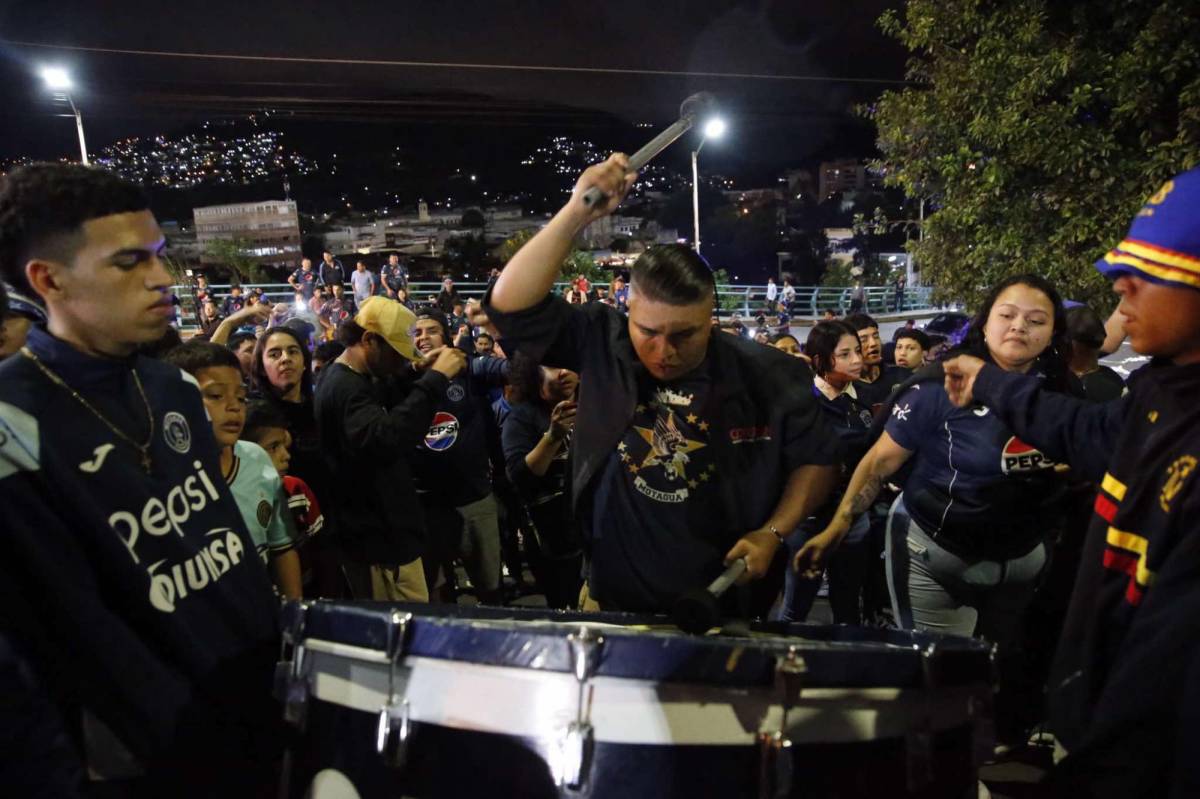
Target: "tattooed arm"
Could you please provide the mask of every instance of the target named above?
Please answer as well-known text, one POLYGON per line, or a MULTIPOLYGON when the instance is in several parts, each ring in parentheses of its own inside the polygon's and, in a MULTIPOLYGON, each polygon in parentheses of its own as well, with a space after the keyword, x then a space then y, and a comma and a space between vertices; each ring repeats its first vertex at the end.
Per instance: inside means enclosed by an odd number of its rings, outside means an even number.
POLYGON ((870 508, 887 478, 896 472, 911 457, 912 451, 901 447, 886 431, 861 460, 833 517, 826 529, 805 543, 795 556, 793 568, 804 576, 810 578, 819 577, 825 567, 830 556, 834 553, 856 518, 870 508))

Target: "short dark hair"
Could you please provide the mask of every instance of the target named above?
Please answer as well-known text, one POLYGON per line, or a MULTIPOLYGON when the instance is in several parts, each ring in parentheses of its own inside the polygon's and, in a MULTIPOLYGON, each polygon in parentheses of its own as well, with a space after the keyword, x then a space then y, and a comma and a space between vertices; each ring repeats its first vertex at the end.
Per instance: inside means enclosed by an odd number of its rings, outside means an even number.
POLYGON ((848 335, 854 337, 857 343, 857 330, 847 322, 843 320, 828 320, 819 322, 810 330, 805 346, 805 353, 810 357, 814 373, 819 376, 823 376, 833 368, 833 356, 842 337, 848 335))
POLYGON ((716 293, 715 279, 709 264, 691 248, 678 244, 668 244, 651 247, 637 259, 632 268, 630 282, 635 294, 643 296, 652 301, 675 305, 690 305, 710 298, 715 301, 716 293))
POLYGON ((895 342, 905 338, 915 340, 922 350, 928 351, 931 347, 932 343, 929 336, 923 330, 903 328, 896 333, 895 342))
POLYGON ((230 367, 240 372, 241 366, 235 354, 227 347, 206 341, 198 341, 192 340, 172 349, 163 356, 163 360, 194 376, 201 370, 209 368, 230 367))
POLYGON ((227 340, 226 345, 228 349, 235 352, 244 342, 249 341, 256 344, 257 338, 255 334, 247 332, 234 332, 227 340))
POLYGON ((82 243, 82 225, 89 220, 122 213, 149 209, 149 199, 139 186, 103 169, 75 164, 36 163, 16 168, 7 175, 0 186, 0 275, 20 293, 34 295, 25 277, 25 264, 36 256, 69 263, 82 243))
POLYGON ((366 330, 353 319, 345 319, 338 329, 337 336, 337 341, 345 348, 356 346, 361 342, 366 330))
POLYGON ((850 325, 856 332, 864 330, 872 327, 879 328, 879 323, 866 313, 854 313, 846 316, 843 321, 850 325))
POLYGON ((1089 349, 1098 350, 1102 347, 1107 336, 1104 324, 1097 313, 1089 307, 1080 305, 1065 309, 1065 330, 1067 340, 1073 343, 1078 343, 1089 349))
POLYGON ((318 345, 313 352, 313 356, 314 360, 319 360, 325 363, 329 363, 339 357, 346 349, 345 345, 339 341, 327 341, 318 345))
POLYGON ((261 431, 269 428, 276 429, 290 429, 289 421, 282 411, 275 405, 263 400, 253 400, 247 404, 245 421, 240 438, 244 440, 259 441, 261 431))
POLYGON ((476 342, 486 339, 494 343, 495 339, 492 335, 486 332, 481 332, 475 339, 476 342))

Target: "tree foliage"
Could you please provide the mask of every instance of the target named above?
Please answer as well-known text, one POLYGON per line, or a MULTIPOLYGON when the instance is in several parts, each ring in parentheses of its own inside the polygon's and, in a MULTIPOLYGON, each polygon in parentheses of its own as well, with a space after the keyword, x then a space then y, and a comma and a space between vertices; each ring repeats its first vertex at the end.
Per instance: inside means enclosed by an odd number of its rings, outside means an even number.
POLYGON ((460 226, 464 228, 485 228, 487 223, 486 217, 480 209, 476 208, 469 208, 463 214, 460 221, 460 226))
POLYGON ((240 283, 250 283, 265 282, 269 279, 267 274, 250 251, 251 245, 248 241, 241 239, 216 239, 208 242, 205 247, 205 261, 212 262, 224 267, 229 271, 231 279, 240 283))
POLYGON ((1067 297, 1110 305, 1106 283, 1090 265, 1122 237, 1139 206, 1166 178, 1200 161, 1200 2, 1185 0, 908 0, 904 18, 890 11, 880 19, 881 28, 909 48, 908 78, 916 85, 887 93, 868 112, 873 116, 889 184, 903 187, 909 196, 928 199, 924 241, 912 246, 925 282, 936 286, 941 295, 973 301, 1004 276, 1032 270, 1054 281, 1067 297))
POLYGON ((778 254, 782 243, 775 209, 769 206, 743 209, 733 206, 726 206, 718 209, 701 224, 701 252, 713 267, 730 270, 736 278, 756 283, 765 281, 767 276, 774 276, 778 270, 778 254))
MULTIPOLYGON (((563 262, 561 269, 562 280, 572 279, 581 275, 591 282, 607 283, 611 277, 606 271, 597 265, 589 252, 573 247, 563 262)), ((537 231, 532 229, 523 229, 515 233, 503 242, 498 249, 498 257, 505 265, 519 249, 535 235, 537 231)))
POLYGON ((494 259, 482 235, 459 235, 446 238, 443 259, 449 269, 453 272, 461 272, 478 277, 491 267, 494 259))

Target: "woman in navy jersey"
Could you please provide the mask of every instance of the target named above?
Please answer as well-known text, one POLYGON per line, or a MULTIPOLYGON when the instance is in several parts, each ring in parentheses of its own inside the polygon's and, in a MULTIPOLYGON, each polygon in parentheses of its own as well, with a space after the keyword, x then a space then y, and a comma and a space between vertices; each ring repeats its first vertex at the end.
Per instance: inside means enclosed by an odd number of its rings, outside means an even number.
MULTIPOLYGON (((1045 538, 1056 526, 1063 486, 1049 457, 1018 439, 985 405, 957 408, 950 403, 939 377, 916 381, 896 396, 883 434, 861 460, 831 523, 798 552, 793 565, 800 573, 817 573, 850 529, 852 523, 874 500, 884 482, 911 459, 911 470, 889 519, 887 554, 890 592, 897 623, 905 628, 984 637, 1005 647, 1017 636, 1021 614, 1030 601, 1046 562, 1045 538)), ((1024 275, 1005 280, 991 292, 969 329, 963 348, 1007 371, 1038 375, 1051 389, 1066 390, 1069 378, 1064 355, 1065 318, 1059 293, 1041 277, 1024 275)))
MULTIPOLYGON (((860 399, 858 389, 863 363, 860 341, 854 328, 841 320, 820 322, 810 331, 805 347, 814 371, 813 394, 823 413, 843 444, 843 485, 869 446, 869 435, 873 419, 869 405, 860 399)), ((859 624, 861 620, 859 597, 866 568, 866 538, 870 527, 865 512, 853 522, 839 550, 828 564, 829 592, 834 621, 838 623, 859 624)), ((787 575, 778 618, 785 621, 803 621, 809 612, 820 585, 820 576, 810 579, 789 570, 787 575)), ((797 531, 785 539, 794 554, 801 544, 825 528, 837 507, 839 494, 835 491, 828 502, 802 523, 797 531)))

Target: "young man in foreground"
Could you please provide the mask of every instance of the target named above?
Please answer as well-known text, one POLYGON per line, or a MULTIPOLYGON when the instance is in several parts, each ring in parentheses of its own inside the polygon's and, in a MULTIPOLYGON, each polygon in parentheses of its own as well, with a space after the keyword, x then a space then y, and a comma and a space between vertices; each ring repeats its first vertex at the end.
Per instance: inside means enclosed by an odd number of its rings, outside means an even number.
MULTIPOLYGON (((232 496, 221 477, 217 447, 194 379, 174 367, 136 355, 137 347, 163 338, 171 318, 170 277, 160 259, 165 240, 140 189, 108 172, 75 165, 42 163, 11 171, 0 188, 0 271, 4 280, 45 303, 48 322, 30 330, 26 346, 0 367, 0 632, 26 655, 69 726, 120 744, 146 774, 156 795, 242 795, 270 782, 274 753, 279 751, 278 707, 270 697, 276 646, 276 601, 232 496)), ((105 767, 89 757, 94 774, 105 767)))
POLYGON ((1200 766, 1195 757, 1195 724, 1200 718, 1200 496, 1196 486, 1200 441, 1200 224, 1195 211, 1200 201, 1200 168, 1170 180, 1146 202, 1125 239, 1096 265, 1121 297, 1118 313, 1135 351, 1155 358, 1129 378, 1127 395, 1100 405, 1043 390, 1037 378, 1005 373, 975 358, 959 357, 944 363, 948 393, 958 406, 978 401, 1002 418, 1020 438, 1100 486, 1075 588, 1048 689, 1049 728, 1068 753, 1053 776, 1063 797, 1179 797, 1200 795, 1200 766))

